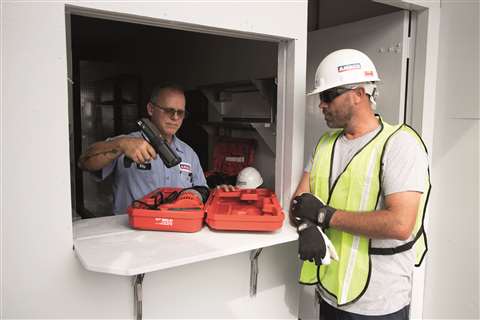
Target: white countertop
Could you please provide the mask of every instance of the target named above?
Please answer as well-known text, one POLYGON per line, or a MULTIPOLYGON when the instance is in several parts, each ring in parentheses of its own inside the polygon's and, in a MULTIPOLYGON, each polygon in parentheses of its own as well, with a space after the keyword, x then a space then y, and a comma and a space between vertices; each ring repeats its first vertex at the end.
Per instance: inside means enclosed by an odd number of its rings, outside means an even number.
POLYGON ((174 267, 266 247, 297 240, 298 236, 295 229, 290 225, 286 217, 282 228, 274 232, 248 232, 226 231, 214 231, 205 226, 198 232, 190 233, 155 231, 143 231, 132 229, 128 224, 128 214, 98 218, 74 221, 73 228, 75 252, 81 263, 87 270, 112 274, 130 276, 174 267))

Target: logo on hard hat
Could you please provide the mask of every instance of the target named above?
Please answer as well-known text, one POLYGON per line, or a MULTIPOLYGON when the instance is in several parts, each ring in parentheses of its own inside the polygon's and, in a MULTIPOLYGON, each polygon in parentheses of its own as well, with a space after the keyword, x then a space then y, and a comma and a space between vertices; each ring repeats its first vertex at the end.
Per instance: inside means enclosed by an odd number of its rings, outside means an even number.
POLYGON ((361 64, 359 63, 353 63, 355 64, 351 64, 339 66, 338 65, 337 69, 340 74, 342 72, 354 70, 361 69, 361 64))
POLYGON ((372 77, 374 76, 374 72, 370 70, 371 71, 364 71, 364 75, 368 77, 372 77))

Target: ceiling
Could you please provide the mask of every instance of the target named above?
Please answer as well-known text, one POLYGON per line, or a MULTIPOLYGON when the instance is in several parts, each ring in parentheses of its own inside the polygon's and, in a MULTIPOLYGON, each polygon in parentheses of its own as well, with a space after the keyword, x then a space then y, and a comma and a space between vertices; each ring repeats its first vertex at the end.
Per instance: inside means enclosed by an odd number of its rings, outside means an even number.
POLYGON ((308 0, 308 31, 314 31, 318 29, 322 29, 369 18, 401 10, 400 8, 374 2, 371 0, 308 0))
MULTIPOLYGON (((191 43, 197 41, 217 38, 230 39, 220 36, 155 27, 144 25, 78 16, 72 16, 72 43, 73 51, 85 60, 111 60, 114 56, 118 59, 129 61, 135 58, 136 53, 132 53, 132 48, 144 48, 141 50, 147 50, 160 39, 166 44, 172 41, 179 43, 191 43)), ((367 0, 308 0, 308 32, 369 18, 397 11, 401 9, 367 0)))

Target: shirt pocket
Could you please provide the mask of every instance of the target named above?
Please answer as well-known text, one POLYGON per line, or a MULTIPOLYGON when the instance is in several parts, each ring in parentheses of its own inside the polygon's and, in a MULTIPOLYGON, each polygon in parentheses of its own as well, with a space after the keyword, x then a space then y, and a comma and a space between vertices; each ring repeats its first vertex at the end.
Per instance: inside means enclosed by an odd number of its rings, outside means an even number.
POLYGON ((156 177, 155 172, 152 170, 145 170, 139 169, 136 167, 131 169, 131 174, 132 178, 136 181, 137 185, 141 185, 143 184, 146 186, 151 187, 155 187, 158 183, 157 184, 158 177, 156 177))
POLYGON ((181 183, 183 187, 191 187, 192 185, 192 180, 193 182, 192 176, 192 172, 180 171, 180 183, 181 183))

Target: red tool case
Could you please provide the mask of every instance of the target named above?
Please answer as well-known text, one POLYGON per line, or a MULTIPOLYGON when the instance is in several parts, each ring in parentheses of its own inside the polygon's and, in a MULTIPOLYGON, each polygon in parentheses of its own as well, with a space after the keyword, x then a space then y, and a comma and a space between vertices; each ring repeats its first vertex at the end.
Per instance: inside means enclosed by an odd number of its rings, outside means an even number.
POLYGON ((205 206, 205 210, 207 213, 206 223, 213 229, 220 230, 260 231, 273 231, 278 229, 282 226, 284 218, 284 214, 274 192, 267 189, 258 188, 260 189, 245 189, 227 192, 217 188, 211 195, 205 206))
POLYGON ((223 184, 235 184, 236 178, 240 171, 244 168, 252 165, 255 160, 255 152, 257 144, 257 141, 253 139, 235 138, 231 137, 230 138, 222 137, 215 143, 213 151, 212 170, 205 172, 205 176, 210 187, 214 187, 223 184))
POLYGON ((244 168, 253 164, 255 159, 255 151, 257 143, 256 140, 251 139, 233 138, 222 138, 214 145, 213 156, 213 165, 214 171, 222 172, 230 176, 236 176, 244 168))
POLYGON ((202 227, 205 213, 203 204, 195 199, 180 199, 171 203, 159 204, 156 209, 147 207, 154 205, 158 199, 160 191, 165 199, 174 192, 182 191, 182 188, 159 188, 139 200, 147 205, 145 205, 137 201, 132 204, 128 209, 129 219, 130 226, 137 229, 169 231, 186 232, 194 232, 199 231, 202 227))

